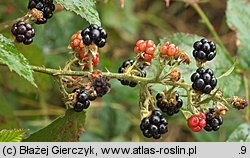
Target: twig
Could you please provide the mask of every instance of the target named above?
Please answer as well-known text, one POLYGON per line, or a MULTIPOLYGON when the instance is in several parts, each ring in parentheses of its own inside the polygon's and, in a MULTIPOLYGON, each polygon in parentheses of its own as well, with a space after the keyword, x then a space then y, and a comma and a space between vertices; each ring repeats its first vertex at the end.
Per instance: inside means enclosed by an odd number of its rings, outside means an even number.
MULTIPOLYGON (((247 73, 243 73, 244 86, 245 92, 245 96, 247 101, 249 102, 249 90, 248 77, 247 73)), ((249 110, 250 112, 250 106, 248 106, 245 111, 244 117, 246 121, 246 122, 250 123, 249 110)))

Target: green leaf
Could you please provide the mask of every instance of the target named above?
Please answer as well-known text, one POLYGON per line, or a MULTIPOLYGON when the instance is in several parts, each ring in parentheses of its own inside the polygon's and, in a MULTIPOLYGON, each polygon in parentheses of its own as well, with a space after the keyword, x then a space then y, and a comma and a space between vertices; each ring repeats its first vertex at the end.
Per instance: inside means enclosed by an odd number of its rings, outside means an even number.
POLYGON ((186 119, 188 119, 193 115, 190 111, 182 110, 181 111, 182 113, 186 119))
POLYGON ((100 26, 101 24, 99 17, 99 15, 96 9, 95 2, 95 0, 55 0, 57 3, 63 6, 68 10, 72 11, 79 15, 85 19, 91 24, 96 24, 100 26))
POLYGON ((37 87, 34 81, 34 80, 31 68, 27 60, 15 47, 11 42, 10 40, 5 37, 1 34, 0 35, 0 61, 8 66, 11 71, 13 70, 18 74, 26 79, 33 85, 37 87))
MULTIPOLYGON (((186 82, 190 82, 191 84, 190 78, 192 73, 196 71, 197 67, 196 66, 196 62, 193 56, 192 55, 193 47, 193 43, 203 38, 203 37, 195 35, 182 33, 177 33, 168 37, 167 40, 178 46, 181 50, 185 51, 189 56, 191 63, 190 65, 182 65, 180 66, 181 70, 181 72, 186 82)), ((206 63, 205 68, 210 68, 215 71, 214 72, 216 77, 220 76, 229 70, 233 66, 229 60, 227 58, 225 54, 219 46, 217 44, 217 55, 213 61, 210 61, 206 63)), ((230 97, 237 93, 239 91, 241 82, 242 80, 241 76, 237 73, 233 72, 231 75, 218 81, 218 83, 217 87, 220 87, 224 93, 225 98, 226 97, 230 97)), ((163 43, 167 39, 161 39, 161 43, 163 43)))
POLYGON ((82 112, 76 112, 72 109, 68 109, 65 114, 64 116, 58 118, 50 124, 42 129, 32 134, 28 138, 23 141, 28 142, 68 142, 68 141, 72 142, 79 141, 80 135, 84 130, 84 126, 85 120, 86 115, 84 111, 82 112))
MULTIPOLYGON (((14 109, 12 105, 11 106, 11 102, 7 99, 7 94, 3 91, 0 88, 0 102, 1 100, 0 107, 0 130, 3 129, 8 129, 19 128, 19 127, 18 123, 17 118, 14 114, 14 109)), ((1 76, 0 78, 1 80, 1 76)))
POLYGON ((250 125, 246 123, 243 124, 241 124, 238 128, 237 127, 229 137, 227 141, 230 142, 241 142, 250 141, 249 139, 250 137, 250 125))
POLYGON ((101 111, 100 116, 100 125, 107 139, 107 140, 111 140, 113 137, 117 136, 122 135, 130 129, 131 123, 128 117, 125 112, 118 109, 115 109, 109 106, 105 106, 101 111))
POLYGON ((231 29, 237 32, 237 37, 239 41, 237 42, 238 46, 238 50, 237 51, 239 59, 241 65, 247 68, 249 67, 250 60, 249 55, 250 47, 249 43, 250 39, 250 35, 249 31, 250 25, 250 0, 229 0, 227 4, 227 12, 226 10, 227 23, 231 29))
POLYGON ((20 142, 24 137, 26 133, 26 130, 19 129, 15 129, 13 130, 1 130, 0 133, 0 142, 20 142))

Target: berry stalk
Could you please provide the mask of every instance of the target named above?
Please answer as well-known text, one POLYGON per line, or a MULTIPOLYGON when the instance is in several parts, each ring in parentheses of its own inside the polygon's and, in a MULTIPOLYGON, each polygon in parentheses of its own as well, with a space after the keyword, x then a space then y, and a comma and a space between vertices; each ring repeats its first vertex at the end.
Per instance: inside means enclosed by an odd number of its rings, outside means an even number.
MULTIPOLYGON (((249 102, 249 90, 248 77, 246 73, 242 75, 244 76, 243 77, 245 92, 245 96, 247 101, 249 102)), ((249 118, 250 114, 249 116, 250 111, 250 107, 248 107, 248 109, 247 107, 244 115, 244 119, 249 123, 250 123, 250 116, 249 118)))

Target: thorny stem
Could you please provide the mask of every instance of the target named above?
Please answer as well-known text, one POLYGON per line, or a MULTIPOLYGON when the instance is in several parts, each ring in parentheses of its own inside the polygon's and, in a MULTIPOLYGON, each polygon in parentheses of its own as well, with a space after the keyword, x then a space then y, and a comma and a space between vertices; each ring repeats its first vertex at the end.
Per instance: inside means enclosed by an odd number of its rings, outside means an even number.
POLYGON ((203 11, 198 4, 196 0, 183 0, 187 3, 191 5, 194 10, 198 13, 202 20, 209 30, 213 36, 215 40, 221 48, 223 52, 225 52, 226 55, 229 60, 233 63, 232 57, 231 56, 229 52, 225 46, 224 45, 220 38, 215 29, 206 15, 203 11))

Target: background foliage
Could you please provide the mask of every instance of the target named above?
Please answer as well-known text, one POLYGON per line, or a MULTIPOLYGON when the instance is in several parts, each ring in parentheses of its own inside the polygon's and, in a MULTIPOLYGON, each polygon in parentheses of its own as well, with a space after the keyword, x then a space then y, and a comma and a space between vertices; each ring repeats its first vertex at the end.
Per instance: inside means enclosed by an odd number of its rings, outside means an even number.
MULTIPOLYGON (((121 10, 120 1, 105 1, 97 0, 96 7, 93 0, 74 0, 70 1, 62 0, 55 0, 59 4, 64 5, 67 10, 59 11, 44 26, 35 26, 36 34, 33 45, 25 46, 18 44, 13 46, 8 38, 12 39, 9 29, 5 29, 1 23, 23 16, 27 10, 27 1, 0 0, 0 34, 0 57, 9 67, 20 75, 9 71, 8 67, 0 66, 0 129, 24 128, 29 130, 24 141, 147 141, 153 141, 143 138, 139 126, 138 89, 121 86, 118 81, 111 80, 112 90, 108 95, 91 103, 91 106, 86 113, 76 113, 70 110, 66 112, 56 81, 50 76, 36 73, 32 75, 29 64, 57 68, 62 67, 70 56, 67 48, 71 35, 89 25, 87 22, 101 24, 109 33, 107 46, 100 50, 101 62, 98 68, 103 70, 106 66, 110 71, 116 72, 123 60, 134 57, 133 50, 134 43, 139 39, 152 39, 158 44, 162 38, 166 38, 177 45, 191 55, 192 43, 202 37, 214 39, 195 11, 184 3, 179 1, 171 1, 171 6, 166 9, 164 0, 153 1, 145 0, 125 0, 125 7, 121 10), (14 59, 8 55, 12 53, 17 54, 14 59), (49 124, 59 116, 61 117, 49 124)), ((250 0, 211 0, 200 5, 212 23, 224 43, 234 57, 237 53, 238 59, 237 66, 231 75, 219 81, 219 85, 224 91, 227 97, 235 95, 245 96, 248 82, 248 75, 250 62, 248 57, 250 36, 249 28, 250 0)), ((246 122, 248 116, 241 111, 231 109, 225 117, 224 123, 219 132, 209 133, 205 132, 197 133, 190 132, 182 115, 175 116, 170 118, 169 131, 161 141, 250 141, 249 126, 246 122)), ((219 46, 217 59, 210 65, 215 71, 216 76, 223 74, 233 65, 233 58, 229 59, 219 46)), ((183 66, 181 71, 188 82, 191 73, 195 68, 194 59, 191 66, 183 66)), ((27 132, 21 132, 20 138, 27 132)), ((154 70, 148 70, 151 75, 154 70)), ((156 86, 155 91, 161 89, 156 86)))

